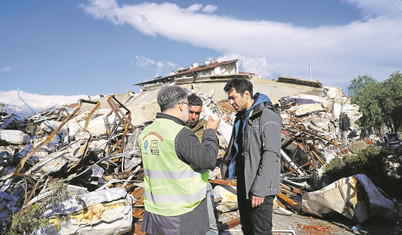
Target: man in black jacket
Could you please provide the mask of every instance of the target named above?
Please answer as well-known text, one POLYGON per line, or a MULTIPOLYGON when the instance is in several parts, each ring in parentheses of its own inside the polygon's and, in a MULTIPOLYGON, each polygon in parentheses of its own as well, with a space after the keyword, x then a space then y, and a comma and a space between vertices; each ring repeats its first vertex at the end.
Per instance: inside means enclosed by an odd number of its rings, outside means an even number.
POLYGON ((28 135, 28 139, 27 143, 29 143, 33 142, 33 138, 34 139, 36 134, 38 130, 38 125, 34 123, 33 119, 31 119, 30 118, 29 123, 26 127, 26 131, 28 135))
POLYGON ((348 116, 345 112, 342 111, 339 118, 340 129, 341 133, 342 143, 342 147, 346 147, 348 144, 348 140, 347 135, 350 128, 350 120, 348 116))
POLYGON ((230 142, 221 167, 222 177, 232 179, 237 176, 237 196, 241 222, 243 233, 247 235, 252 234, 272 234, 272 217, 273 201, 276 194, 280 193, 280 162, 281 132, 282 122, 279 113, 275 111, 269 98, 265 94, 256 93, 253 97, 253 86, 251 82, 244 78, 233 78, 224 86, 224 91, 228 93, 228 101, 237 112, 230 142))

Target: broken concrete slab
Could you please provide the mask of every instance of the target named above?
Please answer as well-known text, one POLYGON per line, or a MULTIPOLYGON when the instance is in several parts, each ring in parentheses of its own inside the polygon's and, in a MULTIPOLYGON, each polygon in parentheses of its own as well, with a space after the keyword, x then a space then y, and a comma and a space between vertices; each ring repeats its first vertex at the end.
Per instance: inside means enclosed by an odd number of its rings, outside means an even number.
POLYGON ((325 110, 324 106, 322 104, 318 103, 313 103, 315 104, 306 104, 294 106, 289 109, 289 111, 294 111, 296 116, 301 116, 312 113, 317 112, 321 112, 325 110))
POLYGON ((134 198, 123 188, 117 187, 74 196, 64 202, 57 208, 47 207, 43 215, 49 219, 49 226, 41 230, 36 232, 36 234, 90 234, 103 235, 114 234, 124 234, 132 230, 132 209, 134 198))
POLYGON ((0 130, 0 141, 4 141, 10 144, 14 144, 16 145, 21 144, 25 144, 26 143, 28 139, 28 135, 22 131, 20 130, 0 130))
POLYGON ((350 177, 343 178, 319 190, 312 192, 308 192, 303 195, 302 205, 307 208, 321 215, 325 215, 331 212, 335 211, 352 220, 361 223, 373 216, 381 216, 393 220, 397 217, 398 209, 395 203, 382 193, 371 181, 368 177, 362 174, 358 174, 350 177))

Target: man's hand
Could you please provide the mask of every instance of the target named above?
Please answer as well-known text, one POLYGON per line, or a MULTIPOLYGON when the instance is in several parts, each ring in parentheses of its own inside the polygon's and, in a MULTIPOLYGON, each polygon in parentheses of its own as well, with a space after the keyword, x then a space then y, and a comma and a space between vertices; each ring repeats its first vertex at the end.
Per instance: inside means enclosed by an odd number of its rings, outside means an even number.
POLYGON ((251 200, 251 204, 252 208, 258 207, 259 206, 264 202, 264 198, 263 197, 253 196, 252 196, 251 200))
POLYGON ((211 116, 208 117, 208 122, 206 128, 208 129, 210 128, 215 130, 215 132, 218 127, 221 120, 221 116, 223 115, 219 114, 218 113, 218 117, 215 119, 211 118, 213 117, 211 116))

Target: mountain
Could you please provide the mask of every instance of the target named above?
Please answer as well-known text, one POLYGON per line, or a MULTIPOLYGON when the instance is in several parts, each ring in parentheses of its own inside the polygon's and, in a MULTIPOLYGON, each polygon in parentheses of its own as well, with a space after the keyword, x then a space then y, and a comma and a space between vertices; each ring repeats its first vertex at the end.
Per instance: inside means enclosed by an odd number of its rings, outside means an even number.
POLYGON ((13 90, 11 91, 0 91, 0 104, 4 104, 3 110, 4 108, 9 114, 13 113, 17 115, 22 117, 26 117, 34 114, 34 112, 23 103, 27 103, 30 107, 39 112, 50 108, 56 105, 63 105, 72 103, 76 103, 80 99, 88 99, 88 96, 84 95, 65 96, 61 95, 43 95, 24 92, 20 90, 19 93, 24 102, 18 96, 18 90, 13 90))

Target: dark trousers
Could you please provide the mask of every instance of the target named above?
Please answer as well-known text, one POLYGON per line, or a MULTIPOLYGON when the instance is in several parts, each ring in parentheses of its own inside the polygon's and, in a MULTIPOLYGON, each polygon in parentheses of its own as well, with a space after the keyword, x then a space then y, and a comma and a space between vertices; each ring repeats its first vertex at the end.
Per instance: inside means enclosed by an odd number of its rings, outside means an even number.
POLYGON ((244 185, 240 185, 238 184, 237 188, 238 192, 237 194, 239 210, 240 214, 240 220, 242 227, 243 234, 248 235, 259 235, 261 234, 268 235, 272 234, 272 216, 274 195, 270 196, 266 196, 263 203, 259 206, 255 208, 251 208, 251 198, 246 199, 245 194, 246 196, 244 185))

